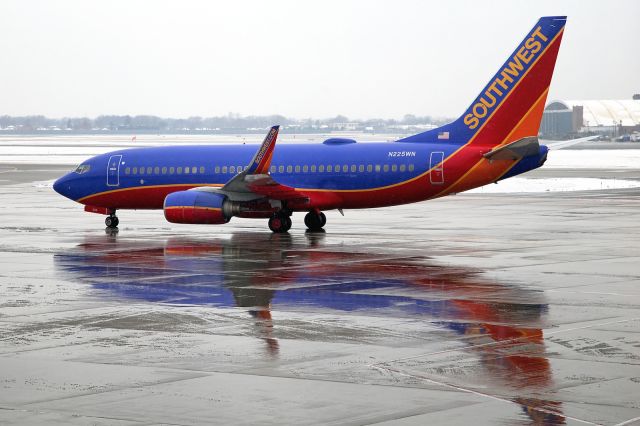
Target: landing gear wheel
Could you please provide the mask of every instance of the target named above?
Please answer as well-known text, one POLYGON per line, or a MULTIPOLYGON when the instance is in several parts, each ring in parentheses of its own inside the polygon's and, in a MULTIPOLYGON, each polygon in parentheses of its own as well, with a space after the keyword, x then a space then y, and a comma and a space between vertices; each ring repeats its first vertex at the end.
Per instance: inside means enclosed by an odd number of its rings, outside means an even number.
POLYGON ((323 212, 315 213, 313 210, 305 215, 304 222, 308 229, 312 231, 320 231, 326 223, 326 217, 323 212))
POLYGON ((105 224, 107 227, 112 229, 117 228, 117 227, 119 223, 119 219, 114 215, 109 215, 105 220, 105 224))
POLYGON ((288 215, 282 214, 274 214, 269 220, 268 224, 271 231, 275 233, 285 233, 291 228, 292 224, 292 220, 288 215))
POLYGON ((322 212, 319 213, 319 214, 321 221, 321 227, 324 227, 326 224, 326 215, 322 212))

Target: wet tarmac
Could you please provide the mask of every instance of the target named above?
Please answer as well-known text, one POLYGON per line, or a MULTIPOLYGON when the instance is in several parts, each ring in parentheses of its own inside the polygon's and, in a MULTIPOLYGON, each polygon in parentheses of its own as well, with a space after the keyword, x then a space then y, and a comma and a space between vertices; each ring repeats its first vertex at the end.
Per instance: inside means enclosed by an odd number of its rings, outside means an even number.
MULTIPOLYGON (((288 235, 271 235, 264 220, 235 219, 223 226, 182 226, 165 223, 162 212, 120 212, 120 232, 105 232, 102 216, 90 214, 37 181, 58 176, 58 166, 1 166, 0 171, 0 241, 0 423, 15 424, 179 425, 202 424, 456 424, 640 424, 640 189, 539 194, 460 195, 419 204, 365 211, 328 212, 327 233, 305 233, 301 214, 288 235)), ((625 178, 639 179, 637 170, 626 170, 625 178)), ((570 171, 589 178, 591 170, 570 171)), ((554 175, 542 169, 533 178, 554 175)))

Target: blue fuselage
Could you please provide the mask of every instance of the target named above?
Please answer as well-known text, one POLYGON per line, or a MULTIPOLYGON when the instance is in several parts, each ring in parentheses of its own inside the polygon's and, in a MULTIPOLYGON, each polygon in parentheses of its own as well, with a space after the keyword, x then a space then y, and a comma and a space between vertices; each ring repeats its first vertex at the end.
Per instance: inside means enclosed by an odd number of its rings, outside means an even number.
MULTIPOLYGON (((280 143, 274 153, 269 170, 273 179, 279 183, 299 190, 340 194, 340 201, 333 208, 355 208, 391 205, 424 200, 453 183, 447 177, 455 171, 447 168, 446 159, 462 147, 458 143, 450 142, 437 144, 406 142, 360 143, 330 140, 324 143, 280 143), (439 164, 440 174, 426 174, 439 164), (381 190, 398 189, 381 197, 381 190), (423 185, 418 180, 423 178, 427 180, 423 185)), ((231 145, 173 146, 126 149, 96 156, 84 162, 76 172, 70 173, 55 182, 55 190, 80 203, 112 208, 161 208, 164 195, 169 191, 201 186, 222 186, 248 165, 259 145, 231 145), (125 190, 138 190, 134 201, 121 196, 125 190), (148 197, 148 203, 140 198, 148 197)), ((540 155, 524 159, 500 179, 506 178, 540 166, 547 147, 541 147, 540 155)), ((480 161, 483 151, 479 150, 473 156, 473 162, 480 161)))

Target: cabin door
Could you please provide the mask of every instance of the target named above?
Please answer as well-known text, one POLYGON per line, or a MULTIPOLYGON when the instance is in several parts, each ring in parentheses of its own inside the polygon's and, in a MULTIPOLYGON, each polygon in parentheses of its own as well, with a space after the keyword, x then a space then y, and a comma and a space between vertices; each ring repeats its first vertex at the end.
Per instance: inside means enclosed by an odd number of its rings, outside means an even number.
POLYGON ((430 182, 433 184, 444 184, 444 169, 443 171, 444 152, 432 152, 430 156, 430 182))
POLYGON ((107 173, 107 186, 119 186, 119 171, 122 158, 122 155, 114 155, 109 158, 107 173))

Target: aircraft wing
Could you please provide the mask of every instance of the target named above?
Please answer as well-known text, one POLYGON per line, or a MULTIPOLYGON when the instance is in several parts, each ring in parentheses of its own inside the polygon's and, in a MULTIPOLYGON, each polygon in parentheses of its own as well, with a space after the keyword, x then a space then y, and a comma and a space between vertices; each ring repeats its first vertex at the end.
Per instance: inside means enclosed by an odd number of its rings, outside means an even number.
POLYGON ((245 170, 241 171, 232 178, 222 188, 204 187, 193 188, 192 190, 207 192, 213 192, 222 194, 234 201, 248 201, 265 198, 284 201, 304 201, 309 199, 293 188, 276 182, 269 174, 269 170, 279 130, 279 126, 273 126, 265 138, 262 144, 245 170))
POLYGON ((287 201, 303 201, 308 200, 308 197, 302 195, 295 188, 280 184, 274 180, 267 173, 262 175, 248 175, 245 179, 248 189, 252 192, 273 199, 287 201))
POLYGON ((551 150, 557 150, 565 148, 583 142, 593 140, 599 136, 589 136, 586 137, 575 139, 564 141, 550 142, 545 144, 551 150))

